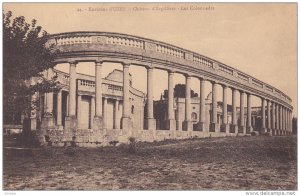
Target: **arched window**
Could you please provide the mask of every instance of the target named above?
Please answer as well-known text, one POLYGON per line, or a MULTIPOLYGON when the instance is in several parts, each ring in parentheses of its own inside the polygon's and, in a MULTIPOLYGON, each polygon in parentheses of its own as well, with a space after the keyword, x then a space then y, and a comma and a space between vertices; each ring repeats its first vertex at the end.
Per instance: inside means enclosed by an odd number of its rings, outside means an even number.
POLYGON ((192 122, 193 121, 197 121, 197 113, 193 112, 191 115, 192 122))

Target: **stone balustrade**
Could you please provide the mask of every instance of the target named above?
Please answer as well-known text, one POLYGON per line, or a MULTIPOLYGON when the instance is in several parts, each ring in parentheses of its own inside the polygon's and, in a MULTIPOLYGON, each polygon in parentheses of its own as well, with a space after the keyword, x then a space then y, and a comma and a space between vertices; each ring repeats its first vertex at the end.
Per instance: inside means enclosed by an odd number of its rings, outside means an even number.
POLYGON ((140 48, 144 48, 144 42, 140 40, 136 39, 129 38, 117 36, 108 36, 107 38, 106 36, 107 44, 111 44, 125 46, 140 48))
POLYGON ((156 50, 157 52, 165 54, 174 56, 180 58, 184 58, 184 52, 181 51, 177 49, 173 49, 175 48, 164 46, 166 45, 157 44, 156 46, 157 50, 156 50))
MULTIPOLYGON (((130 47, 138 49, 142 52, 138 53, 143 54, 143 58, 147 57, 151 59, 151 56, 157 59, 154 52, 158 54, 164 54, 167 56, 172 56, 176 58, 170 59, 168 63, 176 65, 176 72, 180 72, 180 70, 191 72, 191 75, 198 73, 199 68, 196 64, 201 64, 210 68, 214 68, 214 64, 217 69, 208 69, 207 72, 200 72, 204 75, 209 78, 218 71, 225 73, 222 77, 218 77, 217 80, 224 80, 234 87, 238 77, 240 83, 238 86, 243 89, 247 84, 246 89, 256 95, 268 96, 270 98, 280 102, 290 108, 291 100, 289 97, 276 88, 262 82, 242 72, 222 63, 199 54, 166 43, 140 37, 117 33, 99 32, 73 32, 71 33, 66 33, 51 35, 49 38, 49 42, 57 46, 65 46, 78 45, 79 49, 74 47, 66 49, 68 54, 72 54, 72 50, 78 52, 78 50, 85 52, 90 51, 97 51, 96 45, 102 45, 103 48, 106 48, 108 53, 117 51, 110 47, 105 47, 105 45, 115 45, 119 47, 124 47, 123 50, 127 52, 130 56, 138 54, 136 50, 129 50, 130 47), (93 46, 95 43, 95 47, 86 47, 80 48, 80 44, 89 44, 93 46), (147 55, 151 50, 151 54, 147 55), (177 61, 173 59, 180 59, 177 61)), ((86 57, 84 54, 80 55, 75 58, 82 58, 82 55, 86 57)), ((128 58, 122 56, 124 53, 118 57, 121 58, 128 58)), ((158 67, 162 62, 157 62, 158 67)), ((97 49, 103 51, 101 47, 97 49)), ((141 59, 137 55, 137 60, 141 59)), ((171 65, 170 69, 174 69, 171 65)))
POLYGON ((56 38, 56 44, 59 45, 65 45, 78 44, 87 43, 91 43, 92 41, 90 36, 67 36, 65 37, 60 37, 56 38))

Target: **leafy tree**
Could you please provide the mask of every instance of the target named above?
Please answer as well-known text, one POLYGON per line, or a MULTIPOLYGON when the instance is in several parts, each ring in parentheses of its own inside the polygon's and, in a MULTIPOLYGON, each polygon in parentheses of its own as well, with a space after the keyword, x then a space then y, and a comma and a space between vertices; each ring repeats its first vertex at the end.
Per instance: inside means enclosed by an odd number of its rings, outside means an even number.
MULTIPOLYGON (((185 96, 186 85, 184 84, 176 84, 174 90, 174 97, 179 98, 184 98, 185 96)), ((198 97, 198 94, 196 93, 191 89, 191 95, 192 99, 194 97, 198 97)), ((163 98, 166 99, 168 98, 168 90, 164 90, 163 98)))
POLYGON ((48 92, 57 90, 59 85, 55 80, 55 78, 48 80, 42 77, 42 72, 50 68, 54 67, 53 61, 55 53, 52 46, 46 47, 47 37, 47 32, 43 30, 41 26, 38 26, 36 20, 32 20, 31 24, 26 23, 24 15, 12 19, 12 12, 8 11, 7 13, 3 13, 3 90, 4 94, 3 99, 3 105, 4 123, 14 123, 12 118, 17 114, 23 113, 29 118, 31 109, 36 107, 38 103, 31 103, 31 97, 36 92, 48 92), (39 78, 39 82, 35 84, 31 84, 30 79, 33 78, 39 78))

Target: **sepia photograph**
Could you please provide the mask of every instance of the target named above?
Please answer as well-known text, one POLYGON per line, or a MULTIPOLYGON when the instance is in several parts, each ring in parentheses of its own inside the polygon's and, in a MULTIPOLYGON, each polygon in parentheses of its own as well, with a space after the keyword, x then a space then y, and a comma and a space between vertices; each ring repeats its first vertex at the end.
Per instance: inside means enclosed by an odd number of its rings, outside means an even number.
POLYGON ((297 3, 210 3, 198 2, 156 3, 152 2, 116 3, 21 3, 3 2, 2 7, 2 102, 2 146, 2 190, 7 195, 29 191, 155 191, 212 191, 244 191, 242 195, 272 195, 276 193, 293 196, 298 189, 297 170, 297 112, 298 10, 297 3))

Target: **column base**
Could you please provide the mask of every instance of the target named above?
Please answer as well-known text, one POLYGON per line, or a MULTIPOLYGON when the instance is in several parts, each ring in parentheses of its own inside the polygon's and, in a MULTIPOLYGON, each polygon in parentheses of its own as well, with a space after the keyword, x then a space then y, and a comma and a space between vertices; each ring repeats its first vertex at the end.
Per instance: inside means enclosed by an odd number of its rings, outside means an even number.
POLYGON ((101 116, 94 116, 93 121, 93 125, 92 129, 95 131, 98 131, 103 130, 103 126, 104 122, 103 121, 103 117, 101 116))
POLYGON ((198 122, 196 125, 197 132, 198 131, 200 131, 204 132, 205 130, 205 123, 203 122, 198 122))
POLYGON ((56 125, 56 129, 61 130, 63 130, 65 128, 61 125, 56 125))
POLYGON ((122 117, 121 124, 122 128, 121 126, 122 129, 127 131, 130 132, 131 132, 131 130, 133 126, 132 122, 130 118, 131 117, 122 117))
POLYGON ((156 119, 152 118, 148 118, 146 122, 147 122, 147 129, 150 130, 156 130, 156 119))
POLYGON ((245 134, 246 132, 246 127, 244 126, 238 126, 238 133, 245 134))
POLYGON ((176 130, 176 120, 172 119, 170 119, 166 121, 166 126, 167 130, 176 130))
POLYGON ((267 127, 267 132, 268 132, 272 133, 272 129, 268 128, 267 127))
POLYGON ((265 128, 261 128, 260 133, 263 134, 269 131, 265 128))
POLYGON ((246 134, 251 134, 252 130, 253 132, 253 127, 251 126, 247 126, 246 129, 246 134))
POLYGON ((193 131, 193 125, 191 121, 184 121, 182 124, 182 130, 187 131, 193 131))
POLYGON ((209 131, 212 132, 219 132, 220 130, 220 125, 217 123, 210 123, 209 131))
POLYGON ((275 131, 277 136, 281 135, 280 134, 280 130, 276 129, 275 131))
POLYGON ((53 117, 45 117, 42 119, 41 128, 42 129, 55 129, 55 121, 53 117))
POLYGON ((77 117, 75 116, 66 116, 65 119, 65 130, 69 130, 76 131, 77 127, 77 122, 78 124, 77 117))
POLYGON ((177 120, 176 123, 176 129, 179 130, 183 130, 182 127, 182 121, 181 120, 177 120))
POLYGON ((230 133, 237 133, 238 131, 238 126, 236 125, 231 124, 230 127, 230 133))
POLYGON ((227 124, 221 124, 220 131, 221 132, 229 133, 229 125, 227 124))

